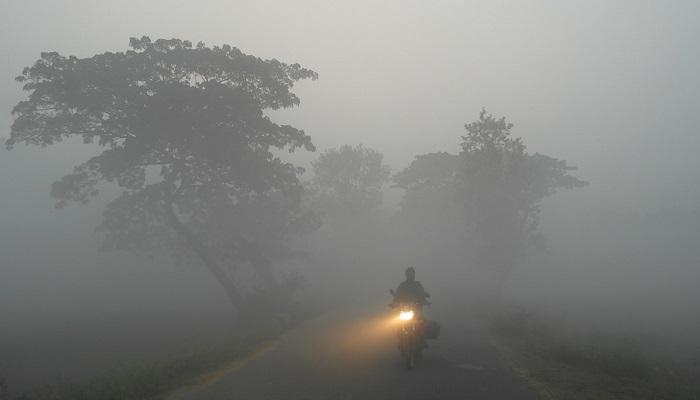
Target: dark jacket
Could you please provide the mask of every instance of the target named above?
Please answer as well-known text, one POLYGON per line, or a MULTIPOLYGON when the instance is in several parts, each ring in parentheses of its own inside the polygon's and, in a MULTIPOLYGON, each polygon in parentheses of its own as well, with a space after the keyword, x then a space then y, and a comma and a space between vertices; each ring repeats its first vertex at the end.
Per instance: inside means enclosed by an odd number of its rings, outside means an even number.
POLYGON ((426 304, 428 295, 420 282, 415 280, 411 281, 406 280, 401 282, 396 291, 393 304, 398 304, 404 302, 412 302, 421 305, 426 304))

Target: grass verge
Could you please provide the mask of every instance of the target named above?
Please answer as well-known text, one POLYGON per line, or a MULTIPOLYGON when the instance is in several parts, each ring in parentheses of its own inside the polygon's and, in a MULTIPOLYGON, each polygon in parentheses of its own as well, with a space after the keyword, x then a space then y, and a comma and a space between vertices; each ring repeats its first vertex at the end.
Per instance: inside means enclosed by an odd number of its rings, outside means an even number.
POLYGON ((270 348, 279 336, 309 316, 300 316, 292 320, 278 321, 262 324, 255 329, 251 329, 244 332, 234 332, 217 340, 186 353, 122 366, 103 371, 87 381, 41 387, 19 397, 15 400, 154 400, 164 399, 184 388, 200 385, 217 379, 224 374, 241 366, 245 361, 270 348))
POLYGON ((700 384, 697 366, 675 364, 670 361, 663 362, 645 357, 641 349, 626 338, 598 335, 592 335, 589 339, 573 338, 553 328, 537 322, 532 316, 524 316, 520 313, 509 313, 491 317, 490 322, 492 342, 519 376, 523 379, 545 400, 586 400, 593 399, 597 400, 700 399, 700 384))

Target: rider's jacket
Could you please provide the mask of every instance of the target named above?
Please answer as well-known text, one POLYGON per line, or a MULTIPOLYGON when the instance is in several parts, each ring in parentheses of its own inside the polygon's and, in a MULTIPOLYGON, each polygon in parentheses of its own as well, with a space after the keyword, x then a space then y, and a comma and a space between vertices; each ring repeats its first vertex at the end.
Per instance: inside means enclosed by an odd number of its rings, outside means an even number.
POLYGON ((406 280, 401 282, 395 293, 394 304, 398 304, 404 302, 412 302, 417 304, 420 306, 426 304, 427 293, 425 291, 421 283, 415 280, 406 280))

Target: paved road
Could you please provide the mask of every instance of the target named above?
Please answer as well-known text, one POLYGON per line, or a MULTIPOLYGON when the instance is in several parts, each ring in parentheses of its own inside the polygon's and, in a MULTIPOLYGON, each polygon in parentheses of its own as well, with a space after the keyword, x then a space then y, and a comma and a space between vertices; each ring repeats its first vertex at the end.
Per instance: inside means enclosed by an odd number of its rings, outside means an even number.
POLYGON ((453 311, 451 316, 444 310, 434 309, 430 317, 440 321, 443 329, 440 339, 432 342, 420 364, 412 371, 406 371, 400 362, 395 341, 395 317, 388 310, 355 306, 344 309, 311 321, 288 333, 272 348, 207 384, 173 396, 173 400, 283 400, 420 399, 475 399, 534 400, 538 397, 506 367, 494 348, 489 345, 488 337, 480 323, 473 319, 457 321, 453 311))

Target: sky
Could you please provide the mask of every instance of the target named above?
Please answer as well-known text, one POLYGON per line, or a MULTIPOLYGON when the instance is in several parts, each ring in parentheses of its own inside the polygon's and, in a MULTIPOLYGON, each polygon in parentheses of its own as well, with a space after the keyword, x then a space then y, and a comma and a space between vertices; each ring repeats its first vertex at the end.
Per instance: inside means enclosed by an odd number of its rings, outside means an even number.
MULTIPOLYGON (((129 37, 147 35, 153 39, 175 37, 212 45, 228 43, 252 55, 299 63, 318 72, 320 80, 301 83, 295 88, 303 103, 297 108, 269 113, 274 119, 306 130, 320 150, 345 144, 364 144, 381 151, 395 172, 406 167, 415 155, 437 151, 458 152, 464 124, 477 118, 482 107, 515 123, 514 134, 523 137, 530 150, 565 159, 580 167, 580 176, 592 183, 591 187, 571 198, 602 208, 630 207, 642 211, 665 207, 692 207, 700 197, 697 154, 700 149, 700 55, 696 38, 700 36, 700 2, 694 1, 380 1, 177 1, 3 0, 0 34, 0 136, 8 137, 12 118, 9 111, 24 95, 13 77, 47 50, 85 58, 97 53, 127 49, 129 37)), ((76 145, 57 152, 35 149, 16 150, 17 156, 2 150, 3 165, 17 166, 35 153, 47 159, 42 163, 26 163, 0 183, 48 193, 46 174, 38 170, 50 164, 57 178, 76 161, 87 157, 94 150, 76 145)), ((294 159, 304 166, 317 155, 301 154, 294 159)))

